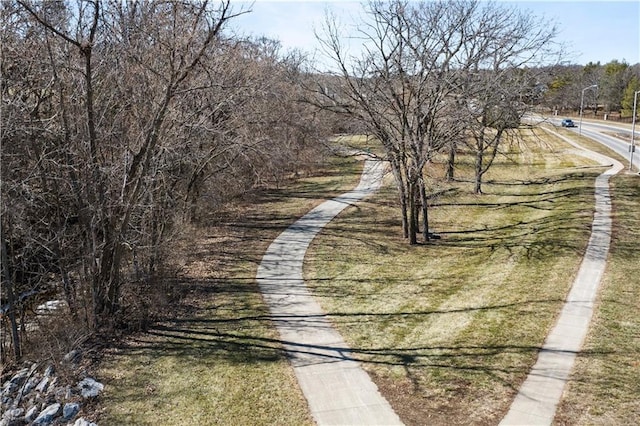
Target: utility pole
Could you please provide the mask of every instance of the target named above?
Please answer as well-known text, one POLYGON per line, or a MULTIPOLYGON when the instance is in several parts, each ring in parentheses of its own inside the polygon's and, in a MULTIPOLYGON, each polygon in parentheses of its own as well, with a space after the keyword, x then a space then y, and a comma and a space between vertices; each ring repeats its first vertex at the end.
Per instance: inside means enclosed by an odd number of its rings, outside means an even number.
POLYGON ((595 84, 582 89, 581 101, 580 108, 580 112, 579 131, 579 135, 581 135, 581 130, 583 114, 583 108, 584 94, 586 90, 593 88, 597 88, 598 86, 599 85, 595 84))
POLYGON ((634 94, 633 112, 631 137, 630 156, 630 161, 629 170, 633 172, 633 157, 635 149, 635 133, 636 113, 637 101, 637 97, 640 91, 635 91, 634 94))

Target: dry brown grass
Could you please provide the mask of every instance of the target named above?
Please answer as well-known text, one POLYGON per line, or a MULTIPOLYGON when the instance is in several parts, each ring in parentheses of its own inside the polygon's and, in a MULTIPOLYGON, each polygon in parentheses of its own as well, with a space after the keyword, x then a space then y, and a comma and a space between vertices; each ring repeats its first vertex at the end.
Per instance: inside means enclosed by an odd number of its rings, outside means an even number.
POLYGON ((593 321, 583 351, 580 355, 556 417, 557 424, 624 425, 635 425, 640 421, 640 256, 638 230, 640 223, 640 214, 637 201, 640 197, 639 177, 630 175, 621 175, 613 179, 613 205, 614 229, 608 265, 596 306, 593 321))
MULTIPOLYGON (((548 331, 553 323, 579 266, 588 239, 593 207, 593 181, 602 169, 568 151, 566 146, 553 138, 540 139, 526 131, 524 143, 513 147, 499 157, 484 186, 485 196, 471 195, 471 159, 462 156, 453 188, 432 200, 431 217, 432 230, 443 237, 430 244, 411 247, 400 237, 400 223, 393 190, 388 187, 356 208, 348 209, 315 240, 307 257, 306 276, 315 293, 335 324, 406 424, 495 424, 506 411, 517 389, 532 365, 548 331)), ((439 170, 432 183, 434 189, 446 186, 436 178, 443 174, 439 170)))
MULTIPOLYGON (((343 212, 314 242, 308 255, 305 274, 317 297, 380 388, 407 424, 495 424, 501 418, 530 368, 576 273, 586 244, 593 207, 593 179, 602 169, 571 152, 562 142, 544 134, 544 140, 527 133, 526 144, 508 150, 488 176, 484 197, 470 194, 471 160, 463 157, 453 186, 440 181, 441 166, 432 167, 431 191, 450 190, 432 199, 431 226, 443 239, 413 248, 400 238, 400 222, 391 178, 379 194, 343 212)), ((175 321, 167 321, 130 340, 106 359, 100 376, 106 383, 103 424, 311 424, 307 407, 283 354, 254 280, 256 268, 266 247, 279 232, 315 205, 356 185, 360 164, 343 158, 322 176, 310 177, 295 186, 262 194, 258 204, 240 204, 223 216, 211 216, 207 225, 194 230, 175 255, 184 266, 179 283, 183 303, 175 321)), ((628 416, 637 414, 638 341, 627 337, 637 335, 639 306, 621 301, 638 300, 637 294, 621 284, 638 275, 634 234, 639 219, 631 201, 615 207, 618 214, 636 224, 630 229, 617 224, 612 263, 601 300, 602 314, 598 316, 584 356, 579 362, 576 378, 560 411, 559 423, 629 423, 628 416), (608 390, 621 382, 625 399, 608 390)), ((616 195, 632 200, 639 195, 632 182, 620 182, 616 195)), ((358 139, 353 145, 359 147, 371 141, 358 139)))
POLYGON ((335 159, 321 174, 307 177, 286 188, 261 193, 250 203, 240 203, 205 219, 206 224, 192 229, 178 244, 172 254, 172 261, 183 268, 172 290, 181 296, 174 312, 166 312, 169 320, 152 325, 147 332, 136 334, 106 356, 98 376, 106 385, 101 407, 100 424, 227 425, 303 425, 312 423, 307 406, 278 341, 279 337, 269 319, 269 314, 255 282, 256 269, 267 246, 282 230, 326 197, 351 189, 358 182, 361 164, 353 159, 335 159))

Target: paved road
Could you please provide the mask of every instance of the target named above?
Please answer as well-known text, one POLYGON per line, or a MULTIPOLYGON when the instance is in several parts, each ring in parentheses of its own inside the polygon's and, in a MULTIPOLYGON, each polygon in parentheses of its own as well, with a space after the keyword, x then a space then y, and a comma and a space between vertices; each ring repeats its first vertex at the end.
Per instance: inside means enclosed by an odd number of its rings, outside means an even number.
MULTIPOLYGON (((583 119, 582 125, 583 129, 587 127, 605 132, 614 132, 624 134, 630 141, 631 135, 631 124, 614 122, 608 122, 596 120, 583 119)), ((561 126, 561 122, 564 117, 558 116, 548 118, 548 121, 559 127, 561 126)), ((640 135, 640 123, 637 122, 635 132, 637 140, 640 135)), ((579 127, 579 119, 573 119, 574 123, 579 127)), ((574 128, 578 130, 578 127, 574 128)))
MULTIPOLYGON (((582 135, 590 138, 597 142, 606 146, 627 160, 627 169, 630 159, 631 126, 621 124, 606 124, 587 121, 583 121, 581 131, 582 135), (614 132, 617 134, 624 134, 627 139, 622 139, 609 135, 614 132)), ((640 147, 637 146, 633 157, 633 169, 640 172, 640 147)), ((637 122, 635 134, 636 134, 635 141, 636 145, 640 144, 640 127, 637 122)), ((555 119, 549 120, 555 125, 560 126, 561 118, 555 119)), ((576 133, 580 131, 577 127, 568 129, 576 133)))
POLYGON ((624 168, 621 163, 613 159, 583 148, 569 139, 556 133, 552 132, 580 150, 588 157, 612 167, 597 177, 595 184, 595 201, 596 207, 590 239, 578 273, 555 326, 547 337, 534 366, 519 391, 507 414, 499 425, 551 425, 567 381, 587 333, 593 313, 593 308, 598 289, 606 264, 611 235, 611 200, 608 182, 609 178, 624 168))
POLYGON ((306 398, 315 421, 319 425, 402 425, 401 421, 366 373, 351 356, 349 347, 327 319, 326 315, 308 290, 303 280, 302 267, 305 253, 310 243, 322 228, 345 208, 380 188, 385 167, 383 162, 366 160, 360 183, 355 190, 321 204, 288 228, 270 245, 257 271, 257 280, 264 298, 269 306, 272 318, 278 330, 302 391, 306 398))
MULTIPOLYGON (((582 126, 585 128, 600 129, 601 131, 621 133, 626 136, 630 142, 631 134, 631 125, 623 123, 608 124, 606 123, 593 121, 583 120, 582 126)), ((640 134, 640 128, 636 125, 635 135, 636 133, 636 141, 640 134)))
MULTIPOLYGON (((595 130, 596 128, 589 125, 583 125, 582 131, 582 135, 590 138, 593 140, 606 146, 627 160, 626 164, 627 168, 630 160, 630 154, 629 150, 630 146, 630 142, 623 141, 618 138, 604 134, 601 131, 595 130)), ((633 161, 633 167, 637 172, 640 168, 638 167, 640 158, 639 157, 640 151, 636 150, 633 161)))

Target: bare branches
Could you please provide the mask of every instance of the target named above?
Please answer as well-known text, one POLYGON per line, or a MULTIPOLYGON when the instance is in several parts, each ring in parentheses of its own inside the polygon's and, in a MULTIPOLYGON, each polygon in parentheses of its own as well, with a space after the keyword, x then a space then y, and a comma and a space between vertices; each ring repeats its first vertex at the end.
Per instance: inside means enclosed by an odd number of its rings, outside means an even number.
MULTIPOLYGON (((400 193, 405 228, 404 233, 413 244, 417 230, 417 208, 414 199, 424 192, 424 171, 435 154, 445 149, 456 150, 456 141, 477 133, 476 127, 498 129, 492 132, 484 131, 480 139, 496 149, 502 135, 523 113, 523 99, 516 98, 533 80, 516 70, 524 65, 536 65, 552 51, 549 47, 557 31, 529 15, 491 3, 469 0, 422 2, 371 0, 367 6, 367 20, 358 28, 364 44, 364 53, 358 58, 346 58, 341 46, 338 27, 329 15, 326 19, 325 34, 319 39, 335 61, 341 78, 330 89, 317 92, 317 103, 328 109, 348 113, 364 125, 369 133, 377 137, 383 144, 391 161, 400 193)), ((494 150, 485 159, 480 170, 486 170, 495 154, 494 150)), ((428 238, 427 213, 423 211, 423 234, 428 238)))
POLYGON ((22 1, 10 4, 13 22, 3 33, 2 198, 2 231, 17 294, 39 285, 64 294, 73 313, 83 312, 92 327, 99 328, 119 313, 123 300, 122 286, 148 285, 163 261, 163 248, 184 220, 197 220, 199 210, 209 212, 231 199, 260 185, 276 183, 311 163, 309 152, 319 148, 312 108, 298 101, 303 97, 298 81, 305 58, 282 56, 275 41, 230 39, 225 33, 226 22, 248 10, 234 11, 229 0, 214 2, 158 1, 86 1, 75 3, 22 1))
MULTIPOLYGON (((34 4, 30 1, 21 0, 17 0, 17 3, 30 13, 33 18, 45 28, 64 40, 69 43, 72 44, 82 50, 83 46, 82 41, 73 38, 69 35, 62 29, 57 28, 56 26, 36 11, 34 4)), ((93 3, 94 5, 97 3, 93 3)), ((97 19, 95 22, 97 23, 97 19)))

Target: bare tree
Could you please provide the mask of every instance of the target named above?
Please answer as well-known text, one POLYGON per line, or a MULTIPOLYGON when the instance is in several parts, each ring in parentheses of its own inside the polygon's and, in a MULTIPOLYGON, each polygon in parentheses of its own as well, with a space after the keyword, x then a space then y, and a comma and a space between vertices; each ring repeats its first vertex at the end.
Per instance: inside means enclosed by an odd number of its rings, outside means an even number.
POLYGON ((160 276, 168 241, 179 232, 181 222, 197 219, 198 208, 212 210, 259 187, 274 184, 304 168, 322 135, 315 124, 315 111, 302 101, 300 80, 305 59, 298 54, 281 52, 277 43, 270 40, 241 40, 223 32, 226 22, 244 11, 233 12, 229 2, 135 1, 124 2, 90 1, 71 5, 65 2, 36 2, 18 0, 2 3, 2 169, 2 302, 18 318, 23 311, 22 296, 43 291, 65 298, 73 316, 96 329, 122 319, 131 294, 143 299, 160 276))
MULTIPOLYGON (((159 216, 156 202, 170 189, 159 185, 165 181, 157 174, 163 163, 163 141, 173 134, 167 120, 180 99, 193 88, 193 76, 200 63, 218 44, 220 32, 226 21, 234 16, 227 1, 213 7, 207 3, 151 2, 104 3, 99 1, 81 2, 74 11, 61 3, 36 3, 17 1, 42 31, 48 51, 41 62, 54 84, 44 93, 57 93, 58 104, 51 108, 48 121, 58 125, 56 143, 65 153, 61 159, 67 170, 77 218, 82 235, 82 281, 91 282, 92 320, 97 327, 119 307, 122 262, 133 243, 140 242, 136 235, 149 216, 152 224, 146 231, 160 232, 160 227, 153 223, 159 216)), ((42 188, 41 194, 52 193, 42 188)))
POLYGON ((325 34, 320 39, 338 67, 341 83, 328 92, 318 87, 319 104, 326 108, 349 114, 366 125, 368 131, 382 142, 393 170, 399 192, 404 234, 412 245, 417 242, 419 207, 421 206, 423 239, 429 240, 427 201, 423 172, 435 154, 448 145, 453 159, 456 146, 454 141, 462 138, 457 110, 461 97, 469 96, 464 90, 462 79, 474 66, 476 70, 486 66, 488 56, 496 52, 495 41, 484 35, 486 25, 498 25, 493 21, 486 23, 477 19, 488 17, 494 20, 499 19, 498 14, 489 15, 484 13, 479 1, 415 2, 397 1, 390 2, 370 1, 367 10, 369 20, 359 27, 359 33, 364 42, 365 52, 358 58, 347 58, 343 48, 339 26, 329 16, 326 21, 325 34))
POLYGON ((476 10, 476 16, 467 32, 475 34, 473 40, 470 44, 470 50, 477 52, 461 74, 460 94, 466 101, 463 106, 464 112, 467 116, 465 120, 471 141, 469 145, 475 157, 474 176, 475 174, 474 193, 481 193, 482 178, 492 165, 506 134, 517 135, 512 130, 519 127, 522 116, 529 111, 542 94, 542 85, 540 77, 544 65, 556 63, 559 59, 562 52, 561 47, 553 42, 557 32, 555 26, 532 15, 514 8, 503 7, 488 3, 476 10))
MULTIPOLYGON (((24 315, 24 300, 43 291, 43 285, 51 274, 65 271, 67 261, 77 253, 72 250, 62 251, 63 236, 73 216, 66 207, 69 198, 65 192, 68 188, 63 182, 55 180, 52 169, 64 162, 65 148, 57 143, 55 136, 56 131, 52 111, 55 100, 53 83, 41 60, 47 56, 47 45, 44 31, 32 27, 17 5, 12 3, 2 3, 2 84, 1 129, 2 189, 1 222, 3 284, 2 289, 7 295, 7 305, 11 322, 24 315)), ((12 324, 13 347, 17 355, 20 351, 16 324, 12 324)), ((60 17, 61 9, 55 4, 49 4, 48 13, 60 17)))
POLYGON ((452 88, 448 79, 451 62, 462 44, 460 40, 444 44, 440 41, 451 35, 457 19, 465 19, 451 11, 445 3, 422 3, 415 6, 407 2, 395 1, 391 2, 369 2, 367 10, 370 20, 359 27, 359 32, 364 41, 365 51, 359 59, 346 57, 341 41, 341 35, 337 22, 327 16, 324 35, 320 40, 337 65, 341 82, 328 91, 318 87, 319 102, 323 107, 349 114, 364 124, 368 132, 380 140, 386 151, 398 187, 404 236, 414 245, 417 241, 419 209, 418 198, 422 200, 424 240, 429 239, 423 172, 433 154, 443 146, 448 130, 440 120, 446 105, 445 98, 452 88))
POLYGON ((341 79, 328 90, 322 86, 316 87, 317 104, 324 108, 349 115, 364 124, 368 132, 378 138, 384 147, 398 186, 404 234, 412 245, 417 242, 418 216, 422 216, 423 240, 429 240, 425 170, 436 154, 446 149, 449 154, 447 177, 453 179, 456 148, 470 136, 475 136, 479 179, 491 164, 504 131, 518 121, 524 111, 522 107, 536 85, 515 70, 547 60, 545 48, 555 35, 555 30, 544 26, 532 17, 494 4, 470 0, 454 0, 439 2, 412 2, 396 0, 391 2, 373 1, 367 5, 367 21, 358 27, 358 33, 363 42, 364 52, 357 58, 349 57, 341 43, 342 35, 334 17, 327 16, 324 34, 318 37, 337 67, 336 77, 341 79))

